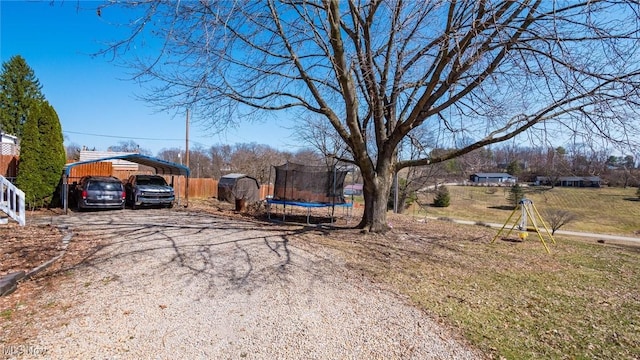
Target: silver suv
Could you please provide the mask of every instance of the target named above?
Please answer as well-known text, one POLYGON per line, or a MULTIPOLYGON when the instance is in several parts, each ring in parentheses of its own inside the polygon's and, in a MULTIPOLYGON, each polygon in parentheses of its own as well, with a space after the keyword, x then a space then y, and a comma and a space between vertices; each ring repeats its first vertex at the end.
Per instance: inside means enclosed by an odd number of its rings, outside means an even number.
POLYGON ((125 185, 126 195, 126 203, 134 209, 144 206, 151 206, 172 207, 175 199, 173 188, 167 184, 166 180, 162 176, 156 175, 131 175, 125 185))

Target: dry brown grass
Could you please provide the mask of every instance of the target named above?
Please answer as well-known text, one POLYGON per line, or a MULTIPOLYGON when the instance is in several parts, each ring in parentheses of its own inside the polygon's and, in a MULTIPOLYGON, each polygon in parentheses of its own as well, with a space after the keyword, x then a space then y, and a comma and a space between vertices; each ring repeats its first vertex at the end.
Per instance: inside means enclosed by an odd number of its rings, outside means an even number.
MULTIPOLYGON (((640 232, 640 203, 638 198, 635 194, 637 188, 561 188, 537 187, 525 187, 525 196, 533 201, 537 210, 544 214, 544 210, 564 210, 577 215, 577 219, 561 229, 565 230, 580 231, 631 236, 640 232)), ((448 186, 451 196, 451 205, 445 208, 427 207, 426 214, 430 216, 499 223, 504 223, 513 210, 507 199, 510 187, 453 186, 448 186)), ((415 205, 407 211, 407 215, 420 216, 426 215, 415 205)), ((424 193, 421 200, 426 203, 432 203, 432 195, 424 193)))
POLYGON ((323 237, 309 236, 308 241, 316 241, 339 252, 354 272, 373 279, 392 291, 408 297, 413 303, 460 332, 464 337, 491 357, 512 359, 573 358, 640 359, 640 284, 636 281, 640 275, 640 247, 599 243, 594 240, 557 238, 558 243, 550 246, 551 254, 546 253, 541 243, 532 236, 527 241, 501 240, 491 243, 496 231, 480 226, 455 224, 447 221, 430 220, 421 224, 406 217, 390 215, 394 230, 385 236, 370 234, 364 236, 352 231, 334 231, 323 237))

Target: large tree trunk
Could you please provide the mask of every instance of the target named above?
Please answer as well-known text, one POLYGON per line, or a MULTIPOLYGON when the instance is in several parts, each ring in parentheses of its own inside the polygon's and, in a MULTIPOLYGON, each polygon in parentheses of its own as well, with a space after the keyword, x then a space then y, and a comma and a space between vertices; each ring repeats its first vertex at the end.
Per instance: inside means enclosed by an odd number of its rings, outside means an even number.
POLYGON ((367 229, 372 232, 385 232, 390 229, 387 220, 387 208, 388 200, 392 183, 392 172, 384 171, 382 175, 378 173, 367 174, 363 174, 363 193, 365 204, 364 213, 361 221, 357 228, 367 229))

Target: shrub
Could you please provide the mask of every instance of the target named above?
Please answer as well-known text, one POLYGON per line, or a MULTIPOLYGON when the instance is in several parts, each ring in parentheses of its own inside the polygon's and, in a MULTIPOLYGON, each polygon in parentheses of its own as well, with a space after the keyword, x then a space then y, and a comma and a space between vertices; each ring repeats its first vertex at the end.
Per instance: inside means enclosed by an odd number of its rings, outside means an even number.
POLYGON ((447 187, 445 186, 439 186, 436 190, 436 194, 434 200, 434 206, 439 207, 448 207, 450 204, 450 193, 447 187))
POLYGON ((553 236, 558 229, 559 229, 563 226, 578 219, 578 217, 576 214, 566 210, 558 209, 551 209, 544 212, 547 219, 547 223, 551 226, 553 236))
POLYGON ((508 199, 511 205, 515 208, 517 207, 521 199, 524 198, 525 193, 523 188, 518 184, 516 184, 510 188, 508 199))

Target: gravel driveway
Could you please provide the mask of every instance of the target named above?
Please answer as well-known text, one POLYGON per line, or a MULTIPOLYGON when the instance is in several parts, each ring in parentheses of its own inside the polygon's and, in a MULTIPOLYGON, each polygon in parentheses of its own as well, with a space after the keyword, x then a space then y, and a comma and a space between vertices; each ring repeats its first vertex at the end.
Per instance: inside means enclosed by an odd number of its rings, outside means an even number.
POLYGON ((107 245, 89 259, 87 266, 79 269, 51 297, 64 297, 74 305, 67 310, 68 321, 61 328, 42 331, 36 341, 50 358, 141 359, 474 359, 480 357, 465 345, 450 338, 445 331, 420 311, 408 305, 400 298, 379 288, 345 269, 337 258, 323 248, 302 242, 295 235, 304 229, 226 219, 202 213, 173 210, 147 209, 71 214, 50 219, 56 225, 68 224, 73 232, 107 239, 107 245))

